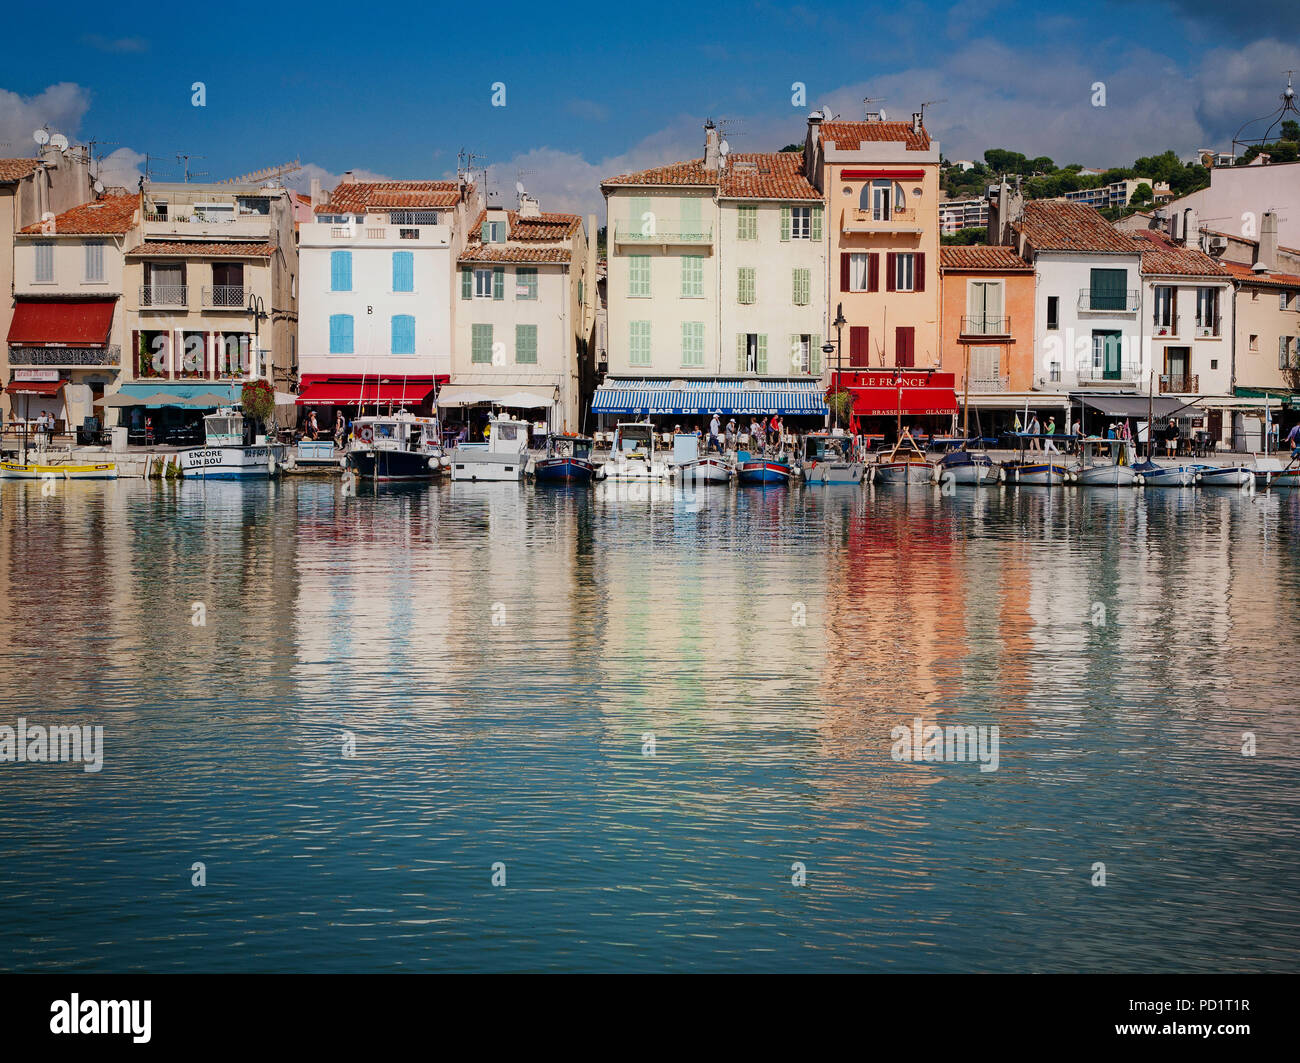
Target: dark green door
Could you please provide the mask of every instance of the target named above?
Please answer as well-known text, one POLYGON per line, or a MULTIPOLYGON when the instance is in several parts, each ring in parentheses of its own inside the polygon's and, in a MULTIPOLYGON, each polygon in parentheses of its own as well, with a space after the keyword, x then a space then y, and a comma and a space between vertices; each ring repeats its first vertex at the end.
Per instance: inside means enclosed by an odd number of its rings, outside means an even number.
POLYGON ((1121 331, 1103 330, 1094 330, 1093 335, 1094 369, 1099 370, 1102 380, 1121 380, 1122 354, 1122 335, 1121 331))
POLYGON ((1095 310, 1126 310, 1126 269, 1107 269, 1093 268, 1090 274, 1090 309, 1095 310))

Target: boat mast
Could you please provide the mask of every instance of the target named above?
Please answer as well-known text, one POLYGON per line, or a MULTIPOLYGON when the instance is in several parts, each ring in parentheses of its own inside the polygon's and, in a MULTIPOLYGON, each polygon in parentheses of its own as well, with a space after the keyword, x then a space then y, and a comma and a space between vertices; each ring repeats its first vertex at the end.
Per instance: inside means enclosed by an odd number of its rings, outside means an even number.
POLYGON ((970 347, 968 343, 965 348, 963 412, 963 448, 967 448, 969 437, 968 429, 969 421, 969 381, 970 347))
POLYGON ((1153 403, 1154 371, 1149 372, 1149 388, 1148 395, 1149 399, 1147 431, 1147 459, 1152 460, 1153 449, 1152 445, 1153 441, 1153 403))

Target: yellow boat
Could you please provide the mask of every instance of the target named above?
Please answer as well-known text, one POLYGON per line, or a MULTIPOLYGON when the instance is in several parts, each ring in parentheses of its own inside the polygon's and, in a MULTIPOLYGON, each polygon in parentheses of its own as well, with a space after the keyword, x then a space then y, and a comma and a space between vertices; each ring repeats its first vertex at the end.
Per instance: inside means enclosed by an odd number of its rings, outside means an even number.
POLYGON ((116 479, 118 474, 115 462, 105 462, 88 464, 0 461, 0 479, 19 479, 42 480, 50 478, 68 480, 116 479))

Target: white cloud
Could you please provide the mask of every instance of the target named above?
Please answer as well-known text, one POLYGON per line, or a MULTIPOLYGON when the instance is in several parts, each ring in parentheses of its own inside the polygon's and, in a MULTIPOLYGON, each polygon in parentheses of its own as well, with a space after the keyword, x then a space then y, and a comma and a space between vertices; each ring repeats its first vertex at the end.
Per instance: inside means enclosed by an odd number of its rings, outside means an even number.
POLYGON ((146 156, 129 148, 119 148, 104 158, 99 169, 98 178, 106 187, 121 186, 133 193, 138 187, 146 156))
MULTIPOLYGON (((332 172, 317 164, 307 163, 298 171, 286 177, 284 182, 286 187, 304 193, 310 193, 312 178, 319 178, 323 190, 330 191, 342 181, 342 174, 332 172)), ((392 179, 385 175, 365 169, 357 169, 352 172, 359 181, 382 181, 392 179)))
POLYGON ((69 82, 62 82, 50 86, 37 95, 25 97, 8 90, 0 89, 0 143, 8 143, 8 147, 0 150, 9 157, 27 157, 35 155, 36 145, 32 135, 35 130, 47 125, 51 132, 60 132, 73 138, 90 105, 90 93, 82 86, 69 82))

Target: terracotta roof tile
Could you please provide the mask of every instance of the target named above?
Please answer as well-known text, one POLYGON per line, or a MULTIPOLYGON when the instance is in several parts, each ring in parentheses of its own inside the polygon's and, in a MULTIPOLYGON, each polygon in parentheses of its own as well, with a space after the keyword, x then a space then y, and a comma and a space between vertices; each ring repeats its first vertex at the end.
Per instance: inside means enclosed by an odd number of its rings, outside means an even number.
POLYGON ((718 171, 705 169, 702 158, 674 163, 637 172, 620 175, 602 181, 602 187, 621 185, 680 185, 716 187, 718 183, 718 171))
POLYGON ((1281 288, 1300 288, 1300 275, 1280 273, 1258 273, 1249 265, 1224 261, 1222 265, 1227 273, 1235 279, 1262 286, 1281 288))
POLYGON ((1034 266, 1019 256, 1013 247, 1002 245, 950 245, 940 247, 940 265, 942 270, 957 271, 1033 272, 1034 266))
POLYGON ((0 158, 0 183, 8 183, 15 182, 34 172, 39 164, 39 159, 24 159, 0 158))
POLYGON ((1093 208, 1068 201, 1032 200, 1025 204, 1023 218, 1016 226, 1035 251, 1085 251, 1138 253, 1140 248, 1135 245, 1130 234, 1118 231, 1093 208))
MULTIPOLYGON (((118 235, 127 233, 135 226, 139 197, 138 193, 118 196, 107 196, 95 202, 81 205, 59 214, 53 220, 53 233, 60 235, 118 235)), ((24 234, 45 234, 43 223, 38 222, 19 230, 24 234)))
MULTIPOLYGON (((437 208, 455 206, 460 202, 461 192, 456 181, 404 180, 398 181, 342 183, 331 192, 328 203, 315 206, 315 212, 328 214, 363 213, 368 210, 437 208)), ((472 184, 467 187, 467 192, 473 189, 472 184)))
POLYGON ((562 263, 571 261, 571 251, 566 242, 581 229, 582 219, 577 215, 554 213, 542 213, 536 216, 524 217, 516 211, 507 211, 508 225, 507 242, 483 245, 479 236, 488 211, 481 210, 472 228, 469 241, 459 258, 459 262, 515 262, 562 263))
POLYGON ((1227 271, 1213 258, 1196 248, 1188 248, 1174 243, 1163 233, 1155 231, 1145 231, 1131 234, 1133 241, 1142 250, 1141 268, 1142 274, 1180 276, 1228 276, 1227 271))
POLYGON ((224 257, 247 258, 272 257, 276 249, 274 245, 263 243, 229 243, 194 241, 149 241, 133 248, 125 254, 129 257, 186 257, 203 258, 224 257))
POLYGON ((721 176, 720 193, 721 198, 745 198, 822 201, 821 195, 804 175, 802 152, 783 152, 779 153, 742 153, 730 155, 721 176))
POLYGON ((918 132, 913 131, 911 123, 898 121, 862 122, 850 122, 833 121, 820 123, 819 129, 823 142, 832 141, 838 150, 858 150, 863 142, 902 142, 908 151, 929 151, 931 144, 929 135, 923 128, 918 132))
POLYGON ((571 252, 569 248, 530 246, 513 246, 509 244, 482 245, 476 242, 468 246, 460 256, 458 261, 463 263, 482 262, 551 263, 567 263, 571 261, 571 252))

